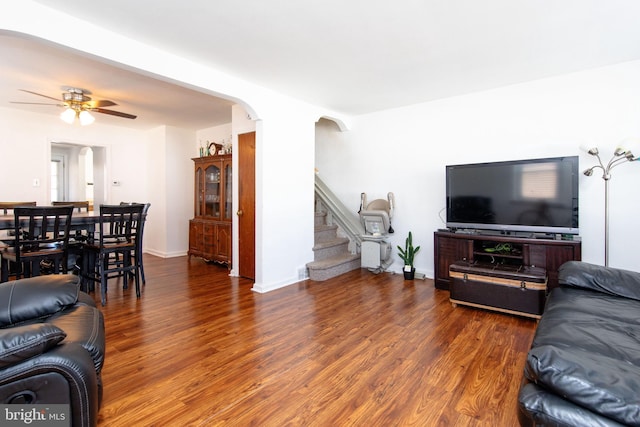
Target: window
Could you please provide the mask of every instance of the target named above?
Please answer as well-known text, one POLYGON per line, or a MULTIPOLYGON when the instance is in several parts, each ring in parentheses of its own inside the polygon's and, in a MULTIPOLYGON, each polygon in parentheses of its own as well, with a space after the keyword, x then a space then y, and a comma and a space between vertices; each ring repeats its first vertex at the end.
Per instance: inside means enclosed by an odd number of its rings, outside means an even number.
POLYGON ((556 199, 558 195, 558 175, 557 164, 546 164, 524 165, 523 170, 521 186, 521 193, 525 198, 538 199, 556 199))
POLYGON ((64 190, 65 186, 64 177, 64 157, 60 156, 52 155, 51 164, 51 180, 50 178, 51 186, 50 190, 51 192, 51 201, 64 201, 64 190))

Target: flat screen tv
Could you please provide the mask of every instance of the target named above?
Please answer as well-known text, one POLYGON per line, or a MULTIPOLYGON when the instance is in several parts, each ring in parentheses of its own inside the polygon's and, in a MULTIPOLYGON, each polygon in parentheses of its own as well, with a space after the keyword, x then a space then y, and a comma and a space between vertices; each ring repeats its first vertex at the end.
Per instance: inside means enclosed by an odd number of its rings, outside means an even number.
POLYGON ((446 225, 451 229, 478 230, 498 230, 506 234, 521 232, 553 234, 578 234, 578 194, 579 168, 577 156, 456 165, 446 166, 446 225))

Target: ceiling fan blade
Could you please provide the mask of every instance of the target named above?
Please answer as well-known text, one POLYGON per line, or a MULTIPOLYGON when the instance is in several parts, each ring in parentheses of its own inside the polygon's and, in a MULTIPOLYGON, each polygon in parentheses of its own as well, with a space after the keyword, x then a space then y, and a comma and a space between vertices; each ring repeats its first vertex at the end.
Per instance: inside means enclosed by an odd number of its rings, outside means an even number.
POLYGON ((89 108, 94 109, 104 107, 116 106, 117 105, 115 102, 108 100, 97 100, 95 101, 88 101, 83 104, 87 105, 89 108))
POLYGON ((55 98, 45 95, 37 93, 32 91, 21 89, 18 90, 25 92, 39 96, 54 100, 58 102, 60 102, 60 100, 59 98, 55 98))
POLYGON ((101 113, 130 119, 135 119, 137 116, 112 110, 109 110, 101 108, 95 108, 90 110, 93 111, 101 113))
POLYGON ((43 103, 28 102, 24 102, 10 101, 10 103, 17 104, 37 105, 45 105, 62 107, 64 105, 62 104, 43 103))

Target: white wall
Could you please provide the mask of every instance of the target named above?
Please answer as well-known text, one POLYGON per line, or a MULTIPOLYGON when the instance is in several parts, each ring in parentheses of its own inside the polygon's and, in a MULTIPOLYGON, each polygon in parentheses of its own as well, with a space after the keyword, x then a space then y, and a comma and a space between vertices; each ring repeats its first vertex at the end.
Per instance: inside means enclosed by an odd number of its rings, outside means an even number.
MULTIPOLYGON (((445 188, 445 165, 452 164, 572 155, 580 155, 581 170, 593 165, 595 160, 578 149, 582 143, 597 145, 608 160, 618 142, 629 136, 640 136, 640 61, 617 65, 468 95, 355 117, 351 131, 340 133, 332 122, 321 121, 316 130, 316 164, 320 176, 345 203, 357 212, 361 192, 366 192, 370 200, 385 197, 388 191, 394 192, 396 201, 393 245, 402 244, 408 231, 413 231, 415 241, 422 246, 416 262, 417 270, 433 277, 433 231, 444 226, 445 188)), ((638 251, 630 250, 640 238, 640 228, 637 224, 637 184, 640 178, 640 161, 613 169, 610 196, 611 221, 610 240, 610 265, 633 270, 640 270, 638 251)), ((584 261, 604 264, 603 181, 596 174, 591 177, 580 176, 580 225, 584 261)), ((400 270, 400 259, 394 254, 394 269, 400 270)))
POLYGON ((108 159, 108 168, 105 172, 109 182, 115 179, 122 183, 119 187, 107 186, 107 203, 143 197, 147 194, 146 184, 145 137, 143 132, 97 123, 85 128, 64 123, 55 116, 31 113, 0 107, 0 152, 3 173, 12 178, 0 187, 0 200, 34 200, 41 204, 50 203, 49 184, 51 141, 61 141, 89 146, 105 147, 108 159), (127 161, 121 159, 141 159, 134 167, 127 161), (37 178, 40 182, 40 187, 34 187, 32 181, 37 178))
MULTIPOLYGON (((145 202, 151 203, 145 228, 144 245, 147 252, 163 257, 169 257, 186 255, 188 247, 188 222, 193 214, 193 194, 194 190, 193 175, 193 164, 191 160, 194 151, 193 142, 196 136, 194 131, 168 126, 161 126, 147 132, 145 138, 146 152, 144 158, 148 165, 148 190, 145 198, 129 199, 130 201, 145 202)), ((132 164, 137 161, 132 158, 132 164)))
POLYGON ((165 126, 161 126, 148 131, 145 140, 146 152, 145 158, 149 165, 148 170, 149 188, 150 190, 145 199, 137 199, 132 201, 146 201, 151 204, 147 218, 143 240, 145 250, 152 254, 159 256, 164 256, 168 244, 166 230, 168 228, 166 211, 168 202, 168 196, 165 191, 165 182, 167 174, 167 143, 165 126))
POLYGON ((165 182, 165 192, 168 202, 166 211, 167 227, 165 232, 167 239, 166 256, 185 255, 188 247, 188 221, 193 215, 194 180, 193 175, 193 163, 190 157, 192 150, 191 141, 195 140, 195 132, 173 127, 167 127, 167 150, 165 182))

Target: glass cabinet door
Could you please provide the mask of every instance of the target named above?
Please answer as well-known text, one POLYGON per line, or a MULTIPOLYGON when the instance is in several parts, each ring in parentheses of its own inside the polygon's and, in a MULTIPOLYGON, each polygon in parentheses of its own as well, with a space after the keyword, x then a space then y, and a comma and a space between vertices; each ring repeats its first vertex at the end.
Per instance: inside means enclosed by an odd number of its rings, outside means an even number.
POLYGON ((204 201, 203 180, 203 172, 202 168, 198 167, 195 172, 195 193, 196 197, 195 202, 195 216, 198 217, 202 215, 203 213, 202 209, 204 201))
POLYGON ((224 162, 224 174, 225 184, 224 195, 225 199, 224 212, 224 219, 230 220, 232 216, 232 196, 233 198, 232 189, 232 166, 230 162, 224 162))
POLYGON ((221 172, 219 167, 215 165, 212 165, 206 168, 204 177, 205 187, 205 211, 203 215, 218 218, 220 217, 220 204, 221 202, 220 197, 221 193, 220 182, 220 174, 221 172))

